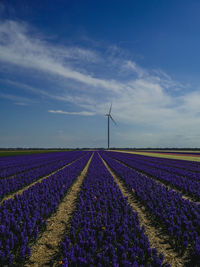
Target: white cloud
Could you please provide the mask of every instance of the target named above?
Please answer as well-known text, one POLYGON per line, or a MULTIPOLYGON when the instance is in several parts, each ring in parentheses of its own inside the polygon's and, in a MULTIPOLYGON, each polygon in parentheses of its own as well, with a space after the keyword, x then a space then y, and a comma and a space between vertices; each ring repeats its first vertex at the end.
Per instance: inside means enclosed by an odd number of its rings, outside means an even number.
POLYGON ((147 75, 147 72, 143 69, 138 66, 137 65, 136 63, 130 60, 126 60, 128 61, 125 61, 123 66, 121 67, 125 70, 129 70, 134 72, 140 77, 144 77, 142 76, 147 75))
MULTIPOLYGON (((200 104, 200 94, 199 90, 193 90, 191 93, 188 88, 179 82, 175 81, 166 73, 160 69, 154 70, 145 69, 140 66, 130 57, 124 56, 123 52, 114 45, 104 53, 91 48, 85 49, 79 47, 56 45, 48 41, 42 36, 25 24, 12 21, 7 21, 0 24, 0 61, 12 66, 16 66, 15 73, 20 67, 34 80, 34 74, 27 73, 30 69, 37 72, 37 79, 42 79, 42 87, 33 86, 24 81, 3 81, 16 90, 25 90, 42 97, 48 98, 52 100, 68 102, 75 105, 75 110, 88 110, 86 111, 77 111, 72 112, 60 110, 49 110, 49 113, 71 115, 92 116, 96 114, 104 114, 108 111, 111 101, 113 104, 112 114, 118 124, 122 123, 127 124, 131 127, 152 128, 155 130, 140 135, 139 140, 130 130, 130 136, 133 136, 140 143, 142 139, 162 142, 166 137, 169 143, 177 133, 181 136, 180 140, 184 143, 184 136, 189 136, 199 142, 197 134, 200 130, 199 108, 200 104), (48 76, 52 79, 54 86, 48 81, 48 76)), ((26 103, 23 98, 18 99, 8 94, 1 94, 0 97, 6 98, 18 103, 26 103)), ((124 138, 129 139, 125 134, 124 138)))
POLYGON ((32 102, 33 101, 28 98, 14 95, 8 94, 0 93, 0 98, 6 99, 12 101, 17 103, 15 104, 23 103, 23 105, 27 105, 27 104, 32 102))
POLYGON ((198 114, 199 116, 200 110, 200 91, 194 91, 196 92, 187 93, 187 94, 180 97, 182 101, 183 104, 179 108, 186 112, 190 114, 194 115, 198 114))
POLYGON ((89 116, 93 116, 96 114, 93 112, 84 111, 76 112, 71 112, 59 110, 48 110, 48 112, 56 114, 61 114, 70 115, 74 115, 89 116))
POLYGON ((89 51, 78 48, 68 48, 70 49, 55 46, 48 44, 43 40, 41 40, 37 37, 30 37, 29 30, 28 26, 24 24, 20 24, 13 21, 6 21, 0 25, 0 60, 4 62, 17 65, 26 68, 31 68, 67 78, 67 79, 71 79, 81 83, 95 87, 102 87, 106 89, 120 90, 120 84, 119 84, 112 80, 108 80, 96 78, 91 76, 92 75, 82 73, 70 67, 65 60, 68 54, 72 59, 74 54, 80 61, 86 58, 92 58, 94 63, 95 56, 94 52, 89 51))
POLYGON ((27 106, 29 104, 22 102, 17 102, 14 104, 21 106, 27 106))

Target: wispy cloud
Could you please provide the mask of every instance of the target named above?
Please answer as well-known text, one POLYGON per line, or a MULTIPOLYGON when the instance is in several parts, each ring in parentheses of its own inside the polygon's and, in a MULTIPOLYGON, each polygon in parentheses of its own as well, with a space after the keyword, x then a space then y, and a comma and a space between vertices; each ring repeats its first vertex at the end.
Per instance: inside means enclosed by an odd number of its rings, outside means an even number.
MULTIPOLYGON (((162 70, 158 69, 149 69, 141 67, 135 62, 133 58, 122 51, 115 45, 107 49, 102 49, 96 50, 91 47, 85 48, 74 46, 70 46, 56 45, 26 24, 13 21, 6 21, 0 24, 0 61, 9 66, 16 66, 15 73, 22 68, 24 72, 31 76, 31 80, 40 80, 42 85, 38 86, 32 84, 28 84, 27 80, 17 81, 12 81, 8 79, 4 82, 16 90, 25 90, 33 94, 47 98, 53 101, 64 101, 74 105, 74 112, 60 110, 58 105, 58 110, 49 110, 49 113, 70 115, 93 116, 97 114, 104 114, 109 108, 111 101, 113 104, 113 112, 115 119, 119 122, 130 125, 130 127, 149 127, 153 130, 149 133, 148 138, 157 131, 158 136, 164 133, 169 139, 168 131, 173 135, 177 132, 181 132, 186 135, 193 128, 193 133, 199 132, 200 130, 196 125, 200 125, 199 112, 198 113, 200 94, 198 89, 192 91, 180 82, 175 81, 166 73, 162 70), (28 70, 34 70, 37 74, 33 73, 28 70)), ((15 99, 10 95, 1 94, 0 96, 14 101, 18 103, 27 103, 22 99, 15 99)))
POLYGON ((27 106, 29 104, 22 102, 17 102, 14 104, 21 106, 27 106))
POLYGON ((139 67, 136 63, 130 60, 126 60, 128 61, 125 61, 123 67, 122 65, 122 69, 126 70, 127 71, 135 72, 139 77, 140 78, 148 74, 147 73, 144 69, 143 69, 139 67))
POLYGON ((19 105, 23 103, 23 105, 27 105, 33 102, 28 98, 14 95, 10 94, 8 94, 0 93, 0 98, 6 99, 11 101, 14 102, 19 105))
POLYGON ((8 63, 17 65, 26 68, 32 68, 36 70, 47 72, 55 75, 59 75, 65 78, 74 80, 81 83, 96 87, 110 88, 114 90, 120 89, 120 85, 114 81, 110 80, 101 79, 93 77, 91 75, 82 73, 69 66, 70 61, 65 60, 71 58, 75 58, 80 60, 91 59, 93 63, 99 57, 94 54, 95 53, 90 51, 77 48, 65 48, 51 45, 35 36, 33 38, 30 34, 30 30, 26 24, 20 24, 13 21, 6 21, 0 25, 0 60, 8 63))
POLYGON ((48 112, 56 114, 62 114, 69 115, 73 115, 88 116, 93 116, 96 114, 93 112, 84 111, 76 112, 71 112, 59 110, 48 110, 48 112))

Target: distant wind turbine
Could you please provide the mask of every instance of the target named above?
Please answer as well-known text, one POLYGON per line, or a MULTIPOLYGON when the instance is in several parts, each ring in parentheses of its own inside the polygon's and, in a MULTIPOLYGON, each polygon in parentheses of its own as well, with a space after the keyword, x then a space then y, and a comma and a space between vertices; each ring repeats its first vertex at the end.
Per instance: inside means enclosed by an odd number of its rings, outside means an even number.
POLYGON ((110 129, 109 131, 110 124, 110 120, 109 122, 110 118, 115 124, 116 126, 116 123, 112 117, 111 114, 112 104, 112 102, 109 110, 109 113, 104 115, 108 117, 108 149, 109 149, 110 135, 110 129))

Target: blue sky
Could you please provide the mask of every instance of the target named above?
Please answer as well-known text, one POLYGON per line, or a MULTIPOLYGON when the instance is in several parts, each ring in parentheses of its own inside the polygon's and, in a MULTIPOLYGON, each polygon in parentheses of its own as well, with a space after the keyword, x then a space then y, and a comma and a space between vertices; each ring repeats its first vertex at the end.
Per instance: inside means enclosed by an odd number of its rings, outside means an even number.
POLYGON ((31 1, 23 0, 7 1, 1 0, 0 6, 0 147, 107 147, 107 122, 105 116, 112 102, 112 114, 118 126, 111 124, 111 146, 116 147, 200 147, 200 78, 199 74, 200 64, 200 1, 155 1, 128 1, 114 0, 106 1, 68 1, 64 0, 52 1, 31 1))

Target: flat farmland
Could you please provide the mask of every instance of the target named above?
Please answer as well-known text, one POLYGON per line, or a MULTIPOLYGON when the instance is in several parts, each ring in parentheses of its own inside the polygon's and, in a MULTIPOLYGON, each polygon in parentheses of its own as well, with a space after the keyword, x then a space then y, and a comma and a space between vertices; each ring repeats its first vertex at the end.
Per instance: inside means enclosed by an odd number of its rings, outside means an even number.
POLYGON ((183 160, 184 155, 167 155, 163 153, 146 152, 128 153, 103 150, 99 151, 67 151, 27 155, 0 157, 0 266, 115 266, 161 266, 165 267, 174 266, 200 266, 200 165, 198 161, 183 160))
POLYGON ((159 150, 153 151, 132 151, 116 150, 117 152, 128 153, 142 155, 144 155, 152 157, 168 158, 175 159, 185 160, 192 161, 200 161, 200 151, 157 151, 159 150))
POLYGON ((29 149, 25 150, 0 150, 0 157, 10 156, 25 155, 38 154, 43 153, 58 152, 61 150, 49 150, 51 149, 47 150, 43 149, 44 150, 36 150, 38 149, 32 150, 29 149))

